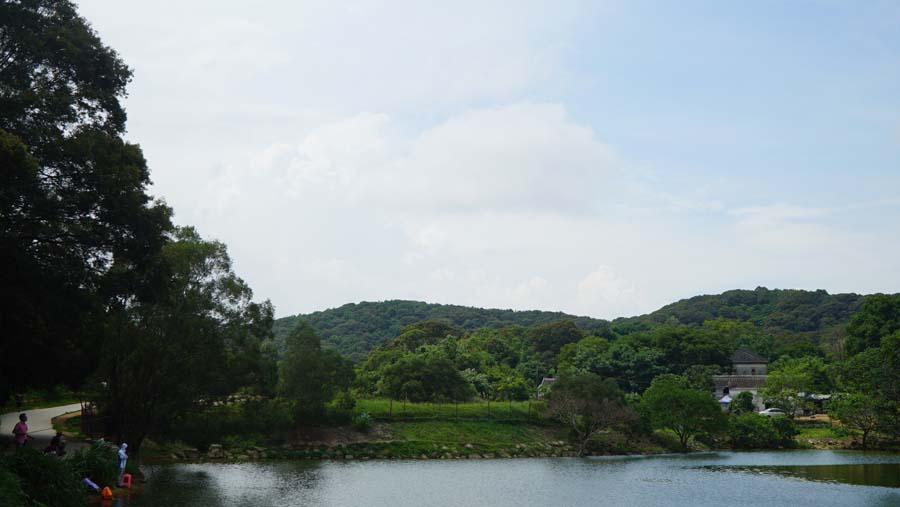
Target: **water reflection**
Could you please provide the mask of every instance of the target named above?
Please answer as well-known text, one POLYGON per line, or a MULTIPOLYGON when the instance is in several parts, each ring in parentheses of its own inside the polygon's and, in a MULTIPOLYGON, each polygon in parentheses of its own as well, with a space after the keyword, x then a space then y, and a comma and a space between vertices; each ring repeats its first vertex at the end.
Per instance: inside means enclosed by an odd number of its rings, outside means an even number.
POLYGON ((724 471, 743 472, 768 475, 773 475, 815 481, 841 483, 846 484, 900 488, 900 464, 841 464, 843 465, 773 466, 726 467, 705 467, 713 470, 724 471))
POLYGON ((554 505, 581 506, 683 506, 710 507, 719 505, 765 507, 788 505, 796 507, 900 506, 900 489, 863 487, 856 484, 896 485, 900 468, 900 455, 798 451, 786 453, 716 453, 644 457, 489 460, 316 462, 272 462, 233 464, 178 464, 147 468, 148 483, 122 507, 366 506, 371 507, 488 505, 518 507, 554 505), (818 480, 827 471, 832 475, 818 480))

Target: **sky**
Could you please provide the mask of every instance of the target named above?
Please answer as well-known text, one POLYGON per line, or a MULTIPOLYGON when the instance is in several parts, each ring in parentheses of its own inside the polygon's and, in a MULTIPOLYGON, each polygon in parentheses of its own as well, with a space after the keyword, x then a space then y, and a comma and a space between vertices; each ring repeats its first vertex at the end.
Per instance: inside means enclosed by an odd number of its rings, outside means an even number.
POLYGON ((196 226, 204 237, 227 243, 237 273, 251 285, 257 299, 271 299, 279 317, 325 309, 351 302, 408 299, 482 307, 553 310, 604 318, 643 314, 684 297, 759 286, 867 293, 900 290, 900 3, 823 1, 768 2, 518 1, 391 2, 385 1, 159 1, 81 0, 78 10, 135 71, 127 100, 129 140, 140 144, 151 167, 152 193, 174 207, 176 224, 196 226))

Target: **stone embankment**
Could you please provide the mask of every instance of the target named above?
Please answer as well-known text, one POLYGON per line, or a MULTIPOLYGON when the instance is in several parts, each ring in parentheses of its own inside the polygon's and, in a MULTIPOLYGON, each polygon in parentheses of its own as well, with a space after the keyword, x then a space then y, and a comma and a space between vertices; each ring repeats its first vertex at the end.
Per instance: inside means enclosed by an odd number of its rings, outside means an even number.
POLYGON ((361 444, 313 445, 286 445, 279 447, 256 447, 227 449, 219 444, 211 444, 205 454, 197 449, 188 448, 160 457, 174 461, 208 461, 237 462, 275 459, 352 460, 391 459, 500 459, 538 457, 565 457, 578 455, 567 442, 561 440, 504 446, 473 444, 444 444, 417 442, 374 442, 361 444))

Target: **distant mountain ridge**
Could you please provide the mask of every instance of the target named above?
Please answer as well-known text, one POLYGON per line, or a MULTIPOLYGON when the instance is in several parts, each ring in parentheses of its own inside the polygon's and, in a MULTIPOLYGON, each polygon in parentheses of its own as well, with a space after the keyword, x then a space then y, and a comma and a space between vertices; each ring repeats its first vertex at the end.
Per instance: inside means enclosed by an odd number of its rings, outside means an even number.
POLYGON ((825 291, 787 290, 759 287, 754 290, 730 290, 721 294, 696 296, 667 305, 649 314, 610 321, 560 312, 489 309, 401 300, 353 303, 336 308, 277 319, 274 325, 274 334, 280 339, 287 335, 300 319, 307 321, 326 343, 355 361, 362 361, 370 350, 395 338, 405 325, 428 320, 438 320, 469 331, 484 327, 497 328, 515 325, 529 327, 569 319, 585 332, 620 335, 674 321, 689 325, 701 325, 704 321, 720 318, 750 322, 766 332, 777 335, 789 334, 811 338, 815 342, 820 342, 826 334, 840 332, 860 306, 866 296, 855 294, 829 294, 825 291))

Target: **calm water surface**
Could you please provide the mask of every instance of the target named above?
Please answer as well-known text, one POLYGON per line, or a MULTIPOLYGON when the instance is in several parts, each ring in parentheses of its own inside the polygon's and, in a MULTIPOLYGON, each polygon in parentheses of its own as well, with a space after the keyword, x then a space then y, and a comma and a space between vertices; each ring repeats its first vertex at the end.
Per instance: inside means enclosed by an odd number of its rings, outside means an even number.
POLYGON ((148 482, 139 494, 116 501, 114 505, 138 507, 224 506, 228 507, 261 506, 579 506, 789 506, 794 507, 900 506, 900 455, 890 454, 819 451, 796 451, 792 452, 716 453, 646 457, 570 458, 499 460, 316 462, 287 462, 232 464, 183 464, 147 467, 148 482), (882 486, 861 485, 876 483, 882 486))

